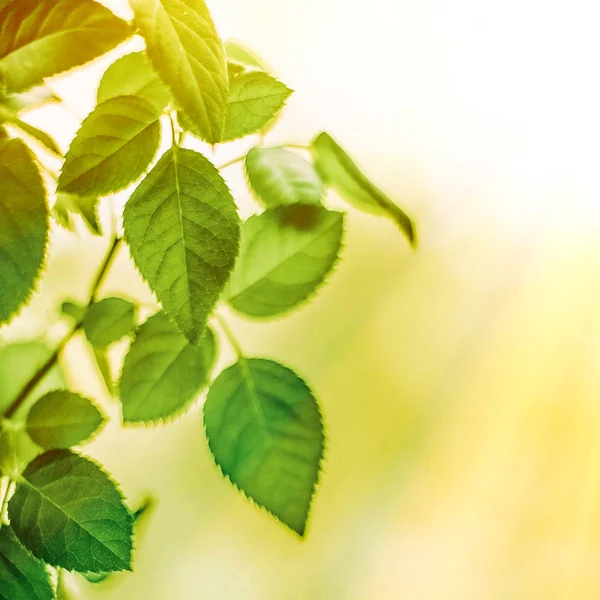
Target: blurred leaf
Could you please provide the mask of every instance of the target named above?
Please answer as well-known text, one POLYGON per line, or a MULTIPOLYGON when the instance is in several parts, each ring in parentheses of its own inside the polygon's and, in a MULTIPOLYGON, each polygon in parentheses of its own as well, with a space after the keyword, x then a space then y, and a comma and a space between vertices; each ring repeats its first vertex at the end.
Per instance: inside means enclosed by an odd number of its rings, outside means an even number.
POLYGON ((97 99, 98 105, 112 98, 127 96, 133 96, 144 100, 153 105, 160 114, 170 102, 170 95, 168 90, 161 81, 148 59, 146 53, 142 51, 128 54, 117 60, 107 69, 102 78, 98 90, 97 99))
POLYGON ((114 396, 115 390, 115 384, 109 362, 107 349, 103 348, 100 348, 96 346, 92 346, 92 350, 95 363, 97 367, 106 389, 110 396, 114 396))
POLYGON ((120 382, 120 392, 123 408, 123 419, 125 423, 145 422, 152 423, 170 418, 184 411, 207 383, 216 357, 216 345, 214 333, 208 328, 199 346, 193 346, 164 313, 158 313, 150 318, 140 327, 125 359, 120 382))
POLYGON ((229 40, 224 43, 225 51, 230 60, 246 67, 254 68, 268 73, 270 70, 264 61, 261 59, 251 51, 246 48, 239 42, 235 40, 229 40))
POLYGON ((51 152, 59 156, 62 156, 62 152, 54 140, 48 134, 21 120, 15 112, 4 105, 0 104, 0 122, 6 122, 11 124, 28 135, 35 139, 51 152))
POLYGON ((155 69, 169 89, 180 108, 195 126, 194 132, 209 143, 219 142, 222 134, 228 94, 228 79, 224 50, 204 0, 152 0, 132 0, 131 4, 135 14, 135 23, 146 42, 146 51, 155 69))
POLYGON ((248 152, 245 163, 247 175, 252 188, 267 207, 292 204, 320 204, 324 189, 323 184, 313 165, 295 153, 281 148, 263 148, 255 147, 248 152))
POLYGON ((0 427, 0 474, 8 477, 12 480, 17 480, 28 463, 41 453, 42 449, 36 445, 21 426, 5 420, 0 427))
POLYGON ((86 63, 110 50, 132 35, 132 30, 126 22, 118 18, 109 10, 93 0, 15 0, 0 10, 0 21, 3 30, 0 39, 0 78, 9 92, 19 92, 42 82, 43 78, 55 75, 86 63))
POLYGON ((24 111, 37 108, 50 103, 57 103, 62 101, 47 85, 43 84, 21 93, 8 95, 2 99, 3 103, 10 109, 16 112, 24 111))
POLYGON ((85 197, 67 193, 58 193, 52 210, 52 214, 58 224, 72 231, 75 230, 74 216, 79 215, 92 233, 96 235, 102 235, 100 222, 98 216, 98 207, 99 199, 94 196, 89 196, 85 197))
POLYGON ((111 572, 131 569, 133 518, 114 482, 93 462, 68 450, 50 450, 33 461, 26 469, 9 504, 9 516, 12 527, 24 546, 35 556, 53 566, 81 572, 111 572))
POLYGON ((26 423, 27 431, 32 440, 44 449, 68 448, 82 444, 97 434, 99 430, 105 422, 105 418, 91 401, 75 393, 65 390, 58 390, 49 393, 36 402, 29 412, 26 423))
POLYGON ((283 107, 292 90, 266 73, 251 71, 240 75, 232 81, 225 122, 224 132, 221 141, 226 142, 257 132, 273 119, 283 107))
POLYGON ((200 154, 190 150, 174 148, 164 155, 135 191, 125 207, 124 216, 125 237, 130 246, 133 259, 163 305, 165 311, 192 343, 199 342, 203 335, 207 321, 226 283, 233 268, 239 245, 239 219, 234 201, 226 184, 213 164, 200 154))
POLYGON ((87 310, 87 306, 74 301, 65 301, 61 306, 61 310, 62 314, 69 316, 77 322, 81 321, 84 317, 87 310))
POLYGON ((71 145, 66 157, 58 183, 58 190, 68 192, 82 196, 100 196, 119 191, 137 179, 145 171, 157 152, 160 141, 160 113, 155 107, 144 100, 130 96, 112 98, 97 106, 91 114, 86 118, 71 145))
POLYGON ((294 205, 268 209, 264 213, 250 217, 242 226, 242 240, 239 258, 224 295, 233 308, 243 313, 257 317, 270 317, 289 311, 310 297, 323 282, 337 259, 341 247, 344 225, 344 215, 315 205, 294 205))
POLYGON ((15 139, 6 139, 0 142, 0 323, 7 321, 28 300, 43 263, 48 236, 49 222, 45 188, 37 165, 30 151, 22 141, 15 139))
POLYGON ((0 592, 0 600, 54 600, 54 593, 51 583, 50 575, 44 563, 33 557, 20 543, 10 525, 4 525, 0 532, 0 581, 2 585, 0 592))
POLYGON ((204 408, 204 419, 209 445, 215 460, 225 476, 248 496, 299 535, 304 535, 312 497, 315 489, 324 448, 324 435, 320 412, 315 398, 304 382, 288 368, 270 360, 241 358, 239 362, 225 370, 211 386, 204 408))
POLYGON ((394 220, 413 246, 416 247, 416 236, 411 219, 368 179, 349 156, 329 134, 321 133, 313 142, 312 150, 315 166, 326 184, 332 187, 348 202, 364 212, 386 215, 394 220))
POLYGON ((228 61, 227 63, 228 73, 228 77, 230 82, 236 77, 245 71, 244 66, 234 62, 228 61))
POLYGON ((87 310, 83 319, 83 330, 89 342, 94 346, 104 348, 130 334, 135 329, 136 315, 136 305, 124 299, 116 297, 109 297, 92 304, 87 310))

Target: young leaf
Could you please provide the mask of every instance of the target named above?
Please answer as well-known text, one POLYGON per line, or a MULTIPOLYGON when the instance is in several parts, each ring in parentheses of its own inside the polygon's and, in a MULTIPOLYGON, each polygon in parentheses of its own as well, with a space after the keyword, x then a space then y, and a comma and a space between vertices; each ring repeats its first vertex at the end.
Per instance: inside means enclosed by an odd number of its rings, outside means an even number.
POLYGON ((218 171, 205 157, 194 151, 175 148, 167 152, 134 192, 124 210, 124 230, 133 258, 142 274, 151 286, 166 311, 193 344, 202 338, 207 320, 230 275, 239 248, 239 219, 233 198, 218 171))
POLYGON ((67 154, 58 183, 58 189, 83 196, 104 195, 121 190, 139 177, 149 165, 158 150, 160 139, 160 112, 151 104, 142 99, 130 96, 112 98, 97 106, 94 110, 84 121, 67 154))
POLYGON ((58 224, 70 230, 75 230, 74 217, 78 215, 94 235, 102 235, 101 226, 98 215, 98 208, 99 198, 95 196, 79 196, 63 192, 58 194, 54 205, 52 209, 52 215, 58 224))
POLYGON ((258 57, 251 51, 244 47, 240 42, 233 40, 228 40, 224 43, 224 47, 227 57, 232 61, 246 67, 259 70, 265 72, 269 72, 270 70, 264 61, 258 57))
POLYGON ((153 105, 160 114, 170 102, 170 96, 169 92, 157 75, 147 57, 145 52, 135 52, 126 55, 114 62, 105 72, 100 83, 96 100, 100 104, 112 98, 123 96, 134 96, 142 99, 153 105))
POLYGON ((35 160, 25 144, 18 139, 6 139, 0 142, 0 323, 8 320, 28 298, 31 293, 43 262, 48 236, 49 215, 46 200, 46 191, 35 160))
POLYGON ((283 84, 266 73, 251 71, 240 75, 231 82, 231 89, 228 103, 222 140, 224 142, 233 140, 258 131, 280 112, 292 91, 283 84))
POLYGON ((29 435, 34 442, 44 449, 68 448, 82 444, 95 435, 105 422, 105 418, 91 401, 75 393, 64 390, 58 390, 49 393, 41 398, 30 410, 26 422, 26 428, 29 435))
POLYGON ((93 462, 68 450, 50 450, 37 458, 26 468, 9 503, 9 518, 15 533, 26 548, 35 556, 53 566, 81 572, 111 572, 131 569, 133 517, 114 482, 93 462))
POLYGON ((83 320, 83 329, 89 342, 94 346, 104 348, 130 334, 135 329, 136 313, 135 305, 124 299, 116 297, 109 297, 92 304, 87 310, 83 320))
POLYGON ((315 166, 325 183, 332 187, 348 202, 363 211, 375 214, 384 214, 393 219, 412 245, 416 247, 416 236, 413 224, 410 218, 367 178, 349 156, 329 134, 323 132, 313 141, 312 149, 315 166))
POLYGON ((195 133, 210 143, 219 143, 222 134, 228 94, 228 82, 226 62, 223 48, 204 0, 132 0, 131 4, 135 14, 135 23, 146 42, 146 51, 155 69, 182 110, 195 126, 195 133))
POLYGON ((9 525, 4 525, 0 531, 0 600, 53 600, 54 596, 49 573, 43 563, 31 555, 20 543, 9 525))
POLYGON ((42 144, 46 149, 55 154, 62 156, 61 150, 51 136, 35 127, 21 120, 16 113, 5 105, 0 104, 0 122, 7 122, 11 124, 28 135, 32 137, 42 144))
POLYGON ((323 184, 313 165, 297 154, 282 148, 265 148, 255 147, 248 152, 245 163, 247 175, 252 188, 267 207, 294 204, 320 204, 324 189, 323 184))
POLYGON ((125 423, 155 423, 175 416, 184 411, 207 383, 215 357, 215 336, 209 328, 199 346, 191 345, 187 339, 162 311, 153 316, 140 327, 125 359, 120 382, 120 393, 123 409, 123 419, 125 423))
POLYGON ((118 18, 109 10, 93 0, 14 0, 0 10, 0 78, 9 92, 19 92, 42 82, 43 78, 52 76, 86 63, 100 56, 125 40, 133 33, 127 22, 118 18))
POLYGON ((320 463, 324 448, 324 431, 317 402, 307 385, 291 370, 269 359, 243 359, 226 370, 212 383, 204 408, 204 421, 210 449, 217 464, 226 476, 247 495, 299 535, 304 536, 311 501, 318 478, 320 463))
POLYGON ((271 317, 290 310, 311 296, 323 282, 337 259, 342 240, 344 225, 344 215, 315 205, 294 205, 268 209, 262 214, 250 217, 242 226, 242 240, 239 258, 224 296, 237 311, 256 317, 271 317))

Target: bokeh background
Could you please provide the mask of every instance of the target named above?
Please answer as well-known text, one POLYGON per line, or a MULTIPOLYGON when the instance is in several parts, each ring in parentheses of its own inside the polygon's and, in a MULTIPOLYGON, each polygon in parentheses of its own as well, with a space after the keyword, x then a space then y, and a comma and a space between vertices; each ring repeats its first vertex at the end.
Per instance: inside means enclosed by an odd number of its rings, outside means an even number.
MULTIPOLYGON (((317 393, 326 418, 329 442, 323 478, 315 501, 307 539, 301 542, 238 494, 220 476, 209 455, 200 418, 201 397, 190 415, 162 428, 120 430, 112 424, 86 451, 104 463, 120 482, 133 505, 150 493, 158 501, 138 540, 134 572, 93 587, 70 578, 73 598, 116 600, 596 600, 600 595, 600 161, 598 5, 592 1, 369 0, 215 0, 209 2, 223 37, 235 37, 257 51, 296 93, 266 143, 307 142, 323 128, 335 135, 378 184, 416 219, 421 246, 414 254, 391 222, 351 212, 342 263, 316 301, 287 319, 267 324, 246 323, 231 315, 230 322, 248 354, 271 356, 297 369, 317 393)), ((1 336, 6 341, 42 338, 52 345, 68 327, 58 320, 58 302, 68 297, 83 299, 106 246, 102 240, 56 231, 46 274, 30 307, 1 336)), ((66 149, 80 119, 93 107, 95 84, 115 53, 91 68, 52 82, 69 109, 48 106, 27 119, 52 133, 66 149)), ((70 384, 111 407, 81 340, 74 340, 62 361, 70 384)), ((104 291, 153 301, 123 253, 104 291)), ((240 165, 227 170, 227 178, 246 215, 254 209, 240 165)), ((217 163, 240 154, 251 141, 217 150, 217 163)), ((127 17, 124 0, 103 2, 127 17)), ((115 366, 127 348, 121 344, 112 352, 115 366)), ((234 359, 223 340, 222 366, 234 359)))

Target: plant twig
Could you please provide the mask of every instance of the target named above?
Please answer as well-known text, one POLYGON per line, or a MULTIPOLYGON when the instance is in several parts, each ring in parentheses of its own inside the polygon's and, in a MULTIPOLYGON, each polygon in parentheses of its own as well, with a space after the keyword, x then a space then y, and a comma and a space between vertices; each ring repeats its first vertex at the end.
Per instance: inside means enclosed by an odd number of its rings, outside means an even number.
POLYGON ((244 355, 240 345, 238 342, 236 337, 223 317, 215 312, 214 317, 217 322, 227 338, 230 344, 236 353, 239 359, 243 359, 244 355))
POLYGON ((219 170, 223 169, 238 163, 242 161, 246 158, 246 155, 242 155, 223 164, 219 166, 218 167, 219 170))

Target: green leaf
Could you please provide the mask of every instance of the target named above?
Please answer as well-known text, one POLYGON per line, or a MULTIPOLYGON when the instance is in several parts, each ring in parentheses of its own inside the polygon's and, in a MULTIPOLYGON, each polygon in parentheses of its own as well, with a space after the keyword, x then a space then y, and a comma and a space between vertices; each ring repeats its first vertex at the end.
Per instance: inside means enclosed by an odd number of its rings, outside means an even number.
POLYGON ((252 188, 267 207, 294 204, 320 204, 324 190, 323 184, 313 165, 297 154, 282 148, 263 148, 255 147, 248 152, 245 163, 247 175, 252 188))
POLYGON ((109 297, 92 304, 87 310, 83 320, 83 330, 89 342, 94 346, 104 348, 128 335, 135 329, 136 313, 136 306, 123 298, 109 297))
POLYGON ((53 153, 62 156, 61 150, 51 136, 37 128, 21 120, 15 112, 4 105, 0 104, 0 122, 7 122, 13 125, 17 128, 35 139, 48 150, 53 153))
POLYGON ((24 92, 16 94, 12 94, 1 99, 8 108, 16 112, 24 111, 38 108, 47 104, 61 102, 62 100, 47 86, 42 84, 24 92))
POLYGON ((266 73, 251 71, 240 75, 231 82, 231 89, 228 103, 222 142, 230 141, 258 131, 276 116, 283 107, 292 90, 266 73))
POLYGON ((113 379, 112 371, 110 366, 107 349, 105 348, 100 348, 96 346, 91 347, 93 354, 95 363, 97 367, 106 389, 110 396, 114 396, 115 388, 115 383, 113 379))
POLYGON ((58 390, 49 393, 41 398, 30 410, 26 422, 27 431, 32 440, 44 449, 68 448, 82 444, 97 434, 105 422, 105 418, 94 404, 88 399, 67 390, 58 390))
POLYGON ((245 71, 244 66, 234 62, 228 61, 227 63, 228 73, 228 77, 230 82, 236 77, 245 71))
POLYGON ((158 313, 149 319, 140 327, 125 359, 120 382, 120 392, 123 408, 123 418, 125 423, 145 422, 150 423, 167 419, 177 415, 184 411, 208 382, 216 353, 216 344, 213 332, 208 328, 199 346, 193 346, 164 313, 158 313))
POLYGON ((43 78, 52 76, 84 64, 102 55, 132 35, 132 30, 126 22, 118 18, 109 10, 93 0, 15 0, 0 10, 0 22, 2 26, 0 38, 0 78, 9 92, 19 92, 42 82, 43 78))
POLYGON ((195 125, 195 133, 210 143, 220 142, 223 129, 228 93, 228 79, 224 50, 204 0, 132 0, 131 4, 135 14, 135 23, 146 42, 146 51, 156 71, 167 86, 180 108, 195 125))
POLYGON ((230 275, 239 248, 239 219, 233 198, 217 169, 202 155, 190 150, 174 148, 165 154, 132 195, 124 211, 124 230, 135 263, 162 303, 165 310, 193 344, 202 338, 207 320, 230 275))
POLYGON ((228 58, 237 63, 244 66, 266 72, 271 71, 264 61, 236 40, 229 40, 224 43, 225 52, 228 58))
POLYGON ((61 310, 62 314, 68 316, 78 322, 83 320, 87 310, 87 306, 77 302, 73 301, 65 301, 61 306, 61 310))
POLYGON ((317 402, 307 385, 291 370, 273 361, 262 359, 242 359, 222 373, 211 386, 204 408, 204 421, 210 448, 216 462, 226 477, 247 495, 299 535, 304 536, 311 501, 317 481, 324 448, 324 435, 322 421, 317 402))
POLYGON ((24 546, 35 556, 53 566, 81 572, 111 572, 131 569, 133 518, 114 482, 93 462, 68 450, 50 450, 37 458, 26 468, 9 503, 9 516, 12 527, 24 546))
POLYGON ((416 233, 411 219, 369 180, 349 156, 329 134, 323 132, 313 141, 312 150, 315 166, 325 183, 332 187, 349 203, 364 212, 386 215, 396 222, 401 231, 405 234, 412 246, 416 248, 416 233))
POLYGON ((8 477, 12 480, 17 480, 28 463, 41 453, 42 449, 34 443, 28 435, 19 425, 6 420, 0 426, 0 474, 8 477))
POLYGON ((315 205, 294 205, 273 208, 250 218, 242 226, 242 241, 240 255, 224 296, 235 310, 256 317, 271 317, 290 310, 310 297, 323 282, 337 260, 342 241, 344 226, 344 215, 315 205))
POLYGON ((54 205, 52 209, 52 214, 59 225, 73 231, 75 230, 75 217, 79 216, 89 229, 95 235, 102 235, 101 226, 98 214, 98 210, 99 198, 95 196, 79 196, 63 192, 58 194, 54 205))
POLYGON ((160 114, 170 102, 170 96, 169 92, 160 79, 149 61, 145 52, 134 52, 126 55, 114 62, 105 72, 100 83, 96 100, 100 104, 110 99, 122 96, 134 96, 142 99, 153 105, 160 114))
POLYGON ((119 191, 137 179, 144 172, 157 152, 160 141, 160 113, 155 107, 144 100, 130 96, 109 99, 96 107, 92 113, 85 119, 67 154, 58 183, 58 189, 83 196, 100 196, 119 191))
POLYGON ((48 236, 49 217, 46 201, 46 191, 37 165, 31 153, 22 141, 14 139, 0 141, 0 323, 8 320, 27 300, 30 295, 43 263, 48 236))
POLYGON ((49 573, 43 563, 35 558, 22 546, 9 525, 4 525, 0 532, 0 600, 53 600, 54 596, 49 573))

